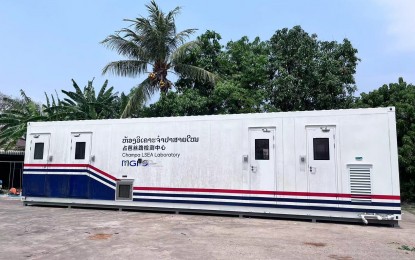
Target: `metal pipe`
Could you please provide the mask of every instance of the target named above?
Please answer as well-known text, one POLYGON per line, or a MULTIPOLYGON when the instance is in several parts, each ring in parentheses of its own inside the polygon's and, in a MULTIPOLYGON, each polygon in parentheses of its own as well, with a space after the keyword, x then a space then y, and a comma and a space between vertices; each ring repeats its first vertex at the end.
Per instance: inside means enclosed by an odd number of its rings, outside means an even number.
POLYGON ((10 189, 10 185, 11 171, 11 163, 9 163, 10 168, 9 166, 9 172, 8 185, 8 189, 10 189))
POLYGON ((16 166, 14 162, 13 164, 13 169, 12 174, 11 185, 10 185, 13 189, 14 185, 15 171, 16 166))
POLYGON ((383 216, 375 214, 361 214, 360 216, 362 220, 365 223, 363 224, 368 224, 368 222, 366 218, 372 218, 376 219, 380 221, 385 220, 393 220, 394 218, 394 216, 393 215, 383 216))
POLYGON ((365 215, 362 215, 360 216, 362 220, 364 223, 365 224, 366 224, 367 226, 368 222, 365 218, 365 215))
POLYGON ((23 178, 22 173, 22 169, 20 169, 20 176, 19 174, 20 178, 20 185, 19 189, 22 190, 22 176, 23 178))

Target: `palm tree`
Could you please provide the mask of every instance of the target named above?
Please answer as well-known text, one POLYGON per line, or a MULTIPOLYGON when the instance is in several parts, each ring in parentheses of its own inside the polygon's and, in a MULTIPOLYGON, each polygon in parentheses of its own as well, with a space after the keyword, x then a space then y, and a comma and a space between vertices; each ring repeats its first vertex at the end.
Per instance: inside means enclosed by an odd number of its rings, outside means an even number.
POLYGON ((0 147, 7 149, 14 147, 19 139, 25 138, 27 127, 28 122, 42 121, 46 121, 48 119, 47 115, 43 110, 41 105, 34 102, 27 96, 23 90, 20 90, 22 100, 5 97, 4 96, 3 101, 8 104, 8 109, 1 112, 0 117, 0 147))
POLYGON ((174 84, 167 77, 169 72, 171 72, 199 80, 213 82, 215 81, 215 75, 199 67, 183 63, 186 53, 199 47, 198 41, 185 42, 196 29, 187 29, 176 33, 175 16, 181 11, 179 6, 166 14, 161 11, 156 3, 152 0, 150 4, 146 5, 149 14, 148 18, 140 17, 133 20, 125 19, 123 20, 132 23, 128 28, 124 28, 114 34, 109 36, 101 42, 103 44, 110 49, 115 50, 121 55, 128 59, 111 62, 103 68, 103 74, 109 72, 119 76, 123 76, 136 77, 142 74, 149 73, 148 77, 142 83, 138 84, 130 98, 128 103, 123 112, 121 117, 125 117, 130 116, 134 109, 140 106, 154 94, 158 90, 165 94, 174 84), (152 72, 147 71, 148 66, 152 66, 152 72))

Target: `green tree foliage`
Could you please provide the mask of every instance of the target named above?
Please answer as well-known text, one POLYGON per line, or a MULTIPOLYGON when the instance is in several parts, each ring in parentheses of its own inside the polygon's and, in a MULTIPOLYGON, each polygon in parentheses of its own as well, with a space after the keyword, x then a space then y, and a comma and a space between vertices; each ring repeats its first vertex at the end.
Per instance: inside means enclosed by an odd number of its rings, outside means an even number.
POLYGON ((378 89, 368 93, 362 93, 360 98, 356 103, 355 107, 379 107, 396 106, 396 119, 399 162, 401 189, 403 200, 415 201, 415 116, 415 86, 411 84, 407 84, 402 78, 399 78, 398 83, 391 83, 388 85, 384 85, 378 89))
POLYGON ((154 0, 150 4, 146 5, 149 14, 148 18, 140 17, 133 20, 125 19, 124 21, 131 22, 130 26, 119 31, 103 40, 102 44, 115 51, 128 59, 111 62, 104 67, 103 74, 110 72, 120 76, 124 76, 135 77, 142 74, 147 73, 147 67, 152 65, 152 70, 147 78, 136 87, 129 100, 121 117, 129 116, 158 90, 165 93, 171 88, 173 84, 168 78, 168 73, 171 72, 188 77, 204 81, 215 82, 215 75, 206 70, 196 66, 188 64, 184 61, 186 54, 194 49, 200 48, 198 41, 185 42, 196 29, 187 29, 180 32, 176 32, 175 18, 180 10, 179 6, 166 14, 162 12, 154 0))
POLYGON ((59 120, 75 120, 98 119, 118 118, 120 109, 125 105, 125 95, 121 94, 121 99, 118 98, 117 93, 113 93, 113 87, 107 88, 108 84, 108 80, 106 80, 97 95, 93 86, 93 80, 88 82, 82 91, 77 83, 72 79, 73 86, 76 91, 71 91, 61 90, 67 96, 62 100, 58 99, 58 103, 53 100, 51 104, 47 96, 47 104, 44 110, 51 115, 50 119, 59 120))
POLYGON ((206 68, 220 76, 221 80, 214 85, 210 82, 202 81, 185 76, 181 76, 175 84, 177 91, 168 95, 162 95, 159 101, 149 107, 144 109, 142 116, 203 115, 210 114, 245 113, 263 111, 264 103, 265 88, 267 80, 267 68, 268 46, 266 42, 262 42, 257 38, 251 42, 246 36, 235 42, 229 42, 226 47, 220 44, 221 35, 213 31, 208 31, 197 38, 200 48, 193 50, 187 54, 185 62, 193 66, 206 68))
POLYGON ((8 100, 12 98, 0 92, 0 113, 10 108, 11 102, 8 100))
POLYGON ((114 118, 118 118, 128 102, 128 97, 123 93, 119 96, 113 92, 113 87, 107 88, 108 81, 107 79, 97 94, 93 85, 93 80, 88 82, 82 91, 74 80, 72 80, 75 91, 71 91, 61 90, 65 95, 65 99, 61 100, 56 92, 56 99, 52 94, 50 98, 45 92, 46 100, 46 104, 42 105, 34 102, 21 89, 21 99, 14 99, 3 95, 1 102, 3 108, 0 112, 0 147, 7 149, 14 147, 18 140, 25 137, 28 122, 45 121, 68 120, 103 119, 114 118))
POLYGON ((228 42, 225 47, 220 44, 221 36, 213 31, 208 31, 197 38, 200 48, 189 51, 184 60, 187 64, 205 68, 220 76, 221 81, 215 85, 187 77, 182 75, 175 84, 177 92, 168 96, 169 109, 165 110, 159 106, 167 105, 162 94, 160 102, 152 105, 153 109, 148 110, 142 115, 163 116, 168 116, 167 111, 186 111, 186 116, 193 113, 212 114, 281 111, 327 109, 349 108, 354 102, 355 85, 354 74, 359 60, 356 56, 357 52, 346 38, 341 44, 334 41, 319 41, 316 34, 310 35, 299 26, 295 26, 291 29, 286 28, 278 31, 273 35, 270 41, 261 41, 258 37, 251 41, 244 36, 240 40, 228 42), (188 104, 173 101, 175 98, 182 99, 189 96, 200 102, 190 102, 195 105, 194 109, 188 104), (173 104, 186 106, 186 108, 172 108, 173 104), (162 114, 157 114, 157 111, 166 111, 162 114), (205 107, 201 109, 202 102, 205 107))
POLYGON ((353 95, 356 90, 354 76, 356 69, 356 65, 359 60, 356 56, 357 52, 348 40, 344 39, 342 43, 322 41, 319 41, 316 34, 310 35, 299 26, 296 26, 291 29, 286 28, 279 30, 271 37, 270 44, 270 73, 271 77, 268 91, 269 103, 275 108, 282 111, 347 108, 353 103, 353 95))
POLYGON ((159 101, 145 108, 140 112, 140 116, 145 117, 159 117, 182 116, 199 115, 203 115, 208 113, 208 106, 210 102, 207 97, 200 95, 197 90, 193 89, 189 89, 181 93, 174 92, 170 92, 161 95, 159 101))
POLYGON ((253 111, 257 101, 254 96, 250 95, 250 91, 241 87, 231 81, 222 81, 217 83, 217 85, 209 95, 202 95, 198 89, 186 89, 182 92, 170 92, 161 96, 159 101, 142 110, 140 116, 147 117, 189 116, 194 115, 223 114, 248 113, 253 111))
MULTIPOLYGON (((183 57, 183 62, 192 66, 203 68, 211 72, 219 75, 221 72, 222 65, 224 57, 223 56, 222 46, 219 41, 221 40, 221 36, 217 33, 213 31, 208 31, 197 38, 197 41, 199 45, 199 48, 195 48, 188 51, 183 57)), ((187 89, 197 89, 201 95, 206 96, 210 95, 214 88, 213 82, 207 81, 202 80, 185 75, 181 75, 177 81, 175 87, 179 92, 183 92, 187 89)))
POLYGON ((211 99, 214 105, 215 109, 214 114, 229 114, 248 113, 259 112, 260 110, 261 103, 259 102, 262 98, 262 92, 256 89, 246 88, 241 85, 241 84, 231 80, 229 80, 218 83, 216 88, 214 90, 211 99))
POLYGON ((217 94, 221 94, 225 101, 230 98, 233 102, 224 103, 232 106, 229 107, 218 104, 218 111, 224 110, 230 113, 237 113, 260 112, 264 111, 264 106, 266 99, 266 87, 269 78, 268 71, 269 46, 267 42, 262 42, 258 36, 251 43, 246 36, 235 42, 232 41, 228 42, 224 52, 225 58, 223 62, 224 65, 222 69, 229 84, 222 84, 222 92, 216 91, 217 94), (228 91, 230 96, 227 99, 223 92, 228 91))
POLYGON ((19 139, 25 138, 27 127, 27 122, 45 121, 47 118, 47 116, 43 110, 41 105, 34 102, 27 96, 23 90, 20 91, 22 99, 14 99, 7 97, 3 97, 3 101, 7 109, 1 112, 0 117, 0 125, 1 129, 0 134, 0 147, 7 149, 14 147, 19 139))
POLYGON ((46 114, 47 112, 47 121, 61 121, 66 119, 67 115, 67 114, 62 108, 63 105, 56 90, 55 89, 56 98, 56 100, 52 93, 49 99, 48 95, 45 91, 46 104, 42 104, 43 110, 46 114))

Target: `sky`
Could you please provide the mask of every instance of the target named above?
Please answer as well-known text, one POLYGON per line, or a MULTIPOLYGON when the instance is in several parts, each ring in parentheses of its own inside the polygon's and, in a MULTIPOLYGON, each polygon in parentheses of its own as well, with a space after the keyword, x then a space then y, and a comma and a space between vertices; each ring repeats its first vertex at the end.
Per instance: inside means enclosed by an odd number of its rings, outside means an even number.
MULTIPOLYGON (((190 28, 199 29, 189 41, 208 30, 214 30, 222 36, 221 44, 247 36, 252 40, 258 36, 263 40, 269 40, 276 30, 300 25, 309 34, 317 34, 319 40, 341 42, 346 37, 358 51, 360 60, 355 77, 358 90, 357 94, 374 90, 385 84, 397 82, 399 77, 403 77, 406 82, 415 84, 415 1, 411 0, 288 0, 212 0, 208 1, 176 0, 158 0, 157 2, 163 11, 167 12, 178 6, 182 7, 181 13, 175 18, 178 31, 190 28)), ((131 88, 141 82, 146 76, 134 78, 124 78, 112 75, 102 75, 101 70, 107 63, 124 58, 100 44, 105 37, 128 25, 123 19, 131 19, 141 16, 147 17, 145 5, 151 0, 59 0, 2 0, 0 10, 0 34, 2 39, 0 45, 0 92, 18 98, 20 89, 24 90, 29 97, 38 102, 45 102, 44 92, 50 94, 56 91, 62 96, 61 89, 72 90, 72 78, 82 87, 94 78, 94 86, 98 90, 107 78, 117 92, 123 91, 128 93, 131 88)))

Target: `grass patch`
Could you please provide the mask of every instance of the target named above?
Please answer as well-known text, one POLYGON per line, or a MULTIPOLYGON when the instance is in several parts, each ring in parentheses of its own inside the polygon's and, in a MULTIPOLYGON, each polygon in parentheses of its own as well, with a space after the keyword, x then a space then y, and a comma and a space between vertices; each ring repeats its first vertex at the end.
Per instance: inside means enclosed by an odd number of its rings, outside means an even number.
POLYGON ((415 247, 411 247, 406 245, 400 245, 402 246, 398 247, 398 249, 407 251, 411 251, 415 252, 415 247))
POLYGON ((402 209, 415 215, 415 204, 413 203, 406 203, 402 204, 402 209))

